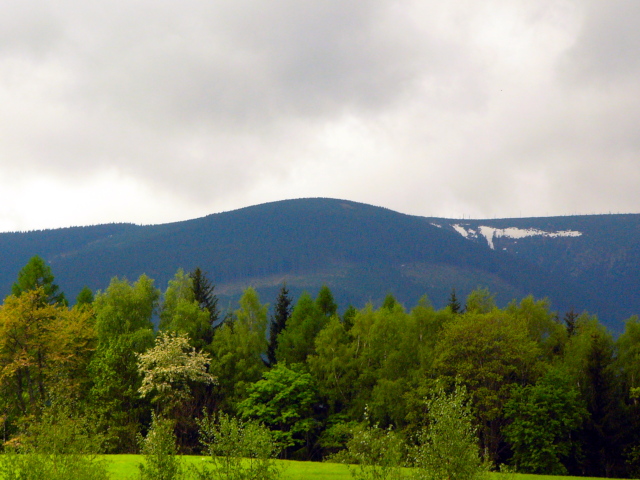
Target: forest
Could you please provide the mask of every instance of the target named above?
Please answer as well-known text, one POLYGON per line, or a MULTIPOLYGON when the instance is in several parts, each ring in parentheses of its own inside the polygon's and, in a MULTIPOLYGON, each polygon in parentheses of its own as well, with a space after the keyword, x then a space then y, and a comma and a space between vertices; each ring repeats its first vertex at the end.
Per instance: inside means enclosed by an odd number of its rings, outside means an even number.
POLYGON ((375 432, 393 437, 407 453, 420 444, 442 398, 460 399, 469 412, 477 455, 494 470, 506 465, 522 473, 638 478, 640 469, 640 320, 630 317, 617 339, 594 316, 586 312, 552 312, 546 299, 522 298, 498 309, 491 292, 481 286, 462 301, 452 289, 446 308, 435 310, 425 296, 408 309, 389 294, 380 307, 337 306, 329 287, 292 299, 284 282, 277 297, 266 302, 249 286, 233 312, 219 309, 213 281, 202 270, 178 271, 162 292, 146 274, 133 281, 115 277, 103 291, 84 290, 71 302, 56 283, 50 267, 37 255, 20 271, 9 295, 0 308, 0 419, 5 450, 37 441, 38 432, 71 424, 82 431, 83 441, 98 453, 139 453, 158 419, 169 420, 179 453, 200 455, 205 449, 202 432, 225 422, 254 422, 267 428, 282 458, 315 461, 340 458, 359 434, 375 432))

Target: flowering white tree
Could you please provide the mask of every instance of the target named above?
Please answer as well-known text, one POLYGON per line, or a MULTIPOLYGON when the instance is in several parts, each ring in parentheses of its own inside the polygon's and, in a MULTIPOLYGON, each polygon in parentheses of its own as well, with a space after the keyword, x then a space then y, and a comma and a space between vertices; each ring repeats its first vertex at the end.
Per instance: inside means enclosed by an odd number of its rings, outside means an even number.
POLYGON ((206 353, 198 352, 189 345, 188 337, 184 334, 177 334, 169 332, 162 332, 155 338, 155 346, 144 353, 138 355, 138 370, 143 378, 139 393, 144 397, 156 393, 150 400, 155 403, 161 413, 168 413, 181 402, 188 400, 191 396, 190 383, 204 383, 213 384, 217 382, 217 378, 208 373, 207 369, 210 359, 206 353))

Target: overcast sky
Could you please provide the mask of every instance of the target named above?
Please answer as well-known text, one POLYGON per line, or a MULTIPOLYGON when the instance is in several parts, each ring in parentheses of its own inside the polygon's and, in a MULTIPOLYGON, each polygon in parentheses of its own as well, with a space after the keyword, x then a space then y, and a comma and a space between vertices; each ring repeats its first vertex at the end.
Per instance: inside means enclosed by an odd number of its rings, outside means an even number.
POLYGON ((5 0, 0 18, 0 232, 115 222, 165 223, 287 198, 330 197, 359 201, 417 215, 479 218, 640 212, 640 0, 513 1, 241 0, 82 0, 5 0))

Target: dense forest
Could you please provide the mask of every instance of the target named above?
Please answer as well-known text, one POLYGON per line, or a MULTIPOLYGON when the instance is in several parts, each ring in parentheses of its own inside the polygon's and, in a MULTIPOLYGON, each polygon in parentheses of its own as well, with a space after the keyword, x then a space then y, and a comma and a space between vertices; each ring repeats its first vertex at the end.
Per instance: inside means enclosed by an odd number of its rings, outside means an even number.
POLYGON ((466 391, 479 453, 493 468, 508 464, 520 472, 619 477, 640 475, 640 322, 636 316, 627 320, 624 332, 616 339, 594 316, 584 312, 551 312, 547 300, 525 297, 498 309, 490 291, 479 287, 463 300, 452 291, 445 308, 436 310, 425 296, 408 310, 390 294, 379 308, 338 306, 328 286, 292 299, 284 283, 275 299, 260 299, 254 288, 246 288, 235 311, 220 311, 213 282, 199 268, 189 272, 178 270, 163 292, 144 274, 134 282, 115 277, 103 291, 84 290, 71 302, 56 284, 51 268, 39 257, 34 257, 20 272, 0 311, 0 416, 5 448, 23 443, 43 425, 64 421, 85 421, 105 453, 135 453, 156 416, 171 420, 181 453, 200 453, 199 429, 210 415, 260 422, 271 430, 285 459, 322 460, 340 453, 360 427, 392 431, 407 447, 418 442, 439 392, 466 391))

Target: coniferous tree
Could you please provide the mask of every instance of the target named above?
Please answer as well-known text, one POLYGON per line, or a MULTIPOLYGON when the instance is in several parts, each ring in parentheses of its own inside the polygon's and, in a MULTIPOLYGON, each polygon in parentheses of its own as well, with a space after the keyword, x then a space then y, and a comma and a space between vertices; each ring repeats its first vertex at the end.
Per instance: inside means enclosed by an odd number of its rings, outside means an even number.
POLYGON ((449 302, 447 306, 451 309, 451 312, 455 314, 462 313, 461 310, 461 305, 457 298, 455 288, 453 288, 449 298, 449 302))
POLYGON ((273 314, 270 320, 269 337, 269 344, 267 353, 269 364, 273 367, 277 362, 275 353, 277 348, 277 338, 281 331, 285 328, 287 320, 289 319, 292 309, 292 301, 285 283, 283 283, 276 301, 273 314))
POLYGON ((622 456, 624 436, 628 427, 621 394, 614 367, 614 347, 611 338, 598 332, 591 335, 590 349, 587 353, 586 364, 584 394, 589 414, 582 433, 582 439, 585 456, 583 465, 584 473, 589 476, 610 477, 621 477, 624 473, 624 460, 622 456))
POLYGON ((67 301, 63 293, 59 291, 58 285, 54 283, 54 277, 50 266, 39 256, 35 254, 29 261, 19 272, 17 281, 12 286, 12 294, 17 297, 26 291, 34 290, 41 287, 45 294, 45 302, 51 304, 59 303, 67 306, 67 301))
POLYGON ((213 327, 219 326, 218 322, 220 314, 217 304, 218 304, 218 299, 214 292, 215 287, 206 276, 206 275, 198 266, 190 275, 192 282, 192 286, 195 299, 203 310, 205 308, 209 311, 211 324, 213 327))
POLYGON ((576 329, 576 322, 579 316, 573 308, 565 314, 564 319, 565 324, 568 336, 574 336, 576 329))

